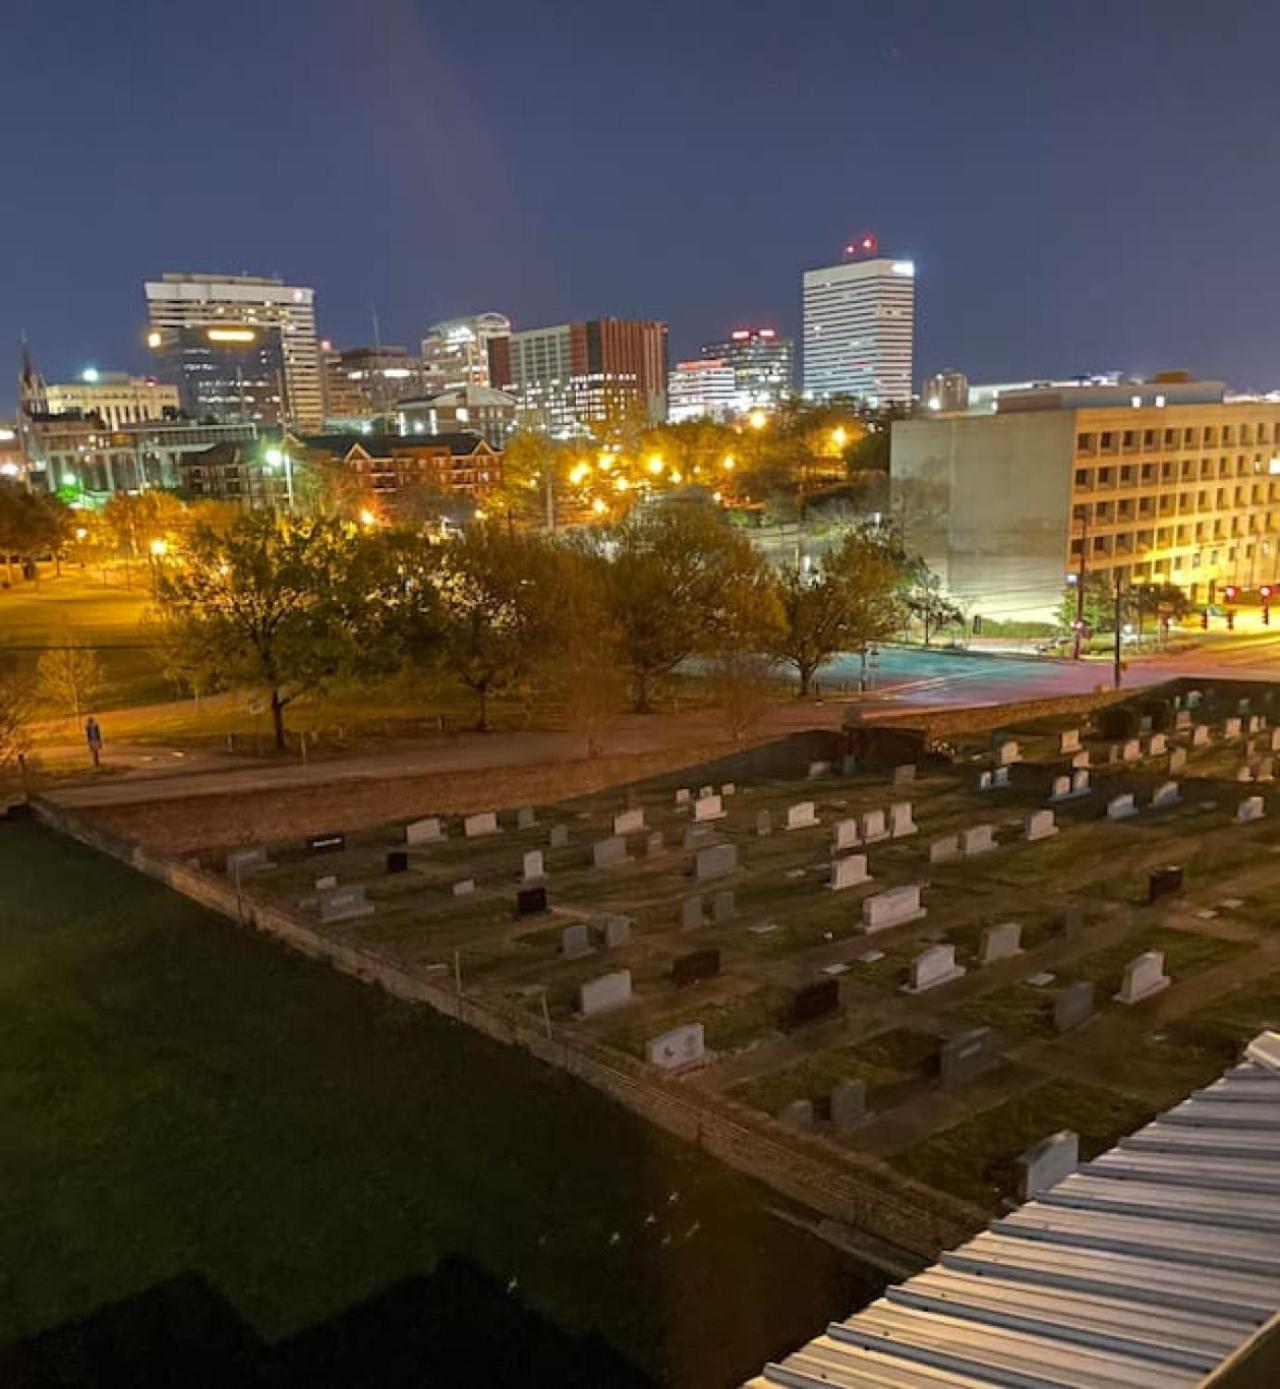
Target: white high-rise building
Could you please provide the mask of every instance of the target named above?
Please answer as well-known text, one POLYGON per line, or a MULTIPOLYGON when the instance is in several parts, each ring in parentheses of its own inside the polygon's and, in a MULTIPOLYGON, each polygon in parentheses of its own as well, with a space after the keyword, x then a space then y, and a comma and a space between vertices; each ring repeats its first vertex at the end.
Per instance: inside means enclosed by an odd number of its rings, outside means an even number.
POLYGON ((459 390, 474 386, 488 388, 491 384, 488 345, 492 340, 511 336, 512 324, 508 317, 495 311, 441 321, 432 325, 420 344, 425 373, 424 392, 428 395, 439 392, 459 390))
POLYGON ((165 273, 160 281, 145 283, 149 322, 148 345, 156 352, 166 375, 179 389, 185 409, 195 417, 261 419, 274 424, 276 414, 293 428, 313 432, 323 428, 324 412, 320 357, 315 318, 314 289, 287 285, 277 278, 246 275, 165 273))
POLYGON ((668 376, 668 420, 673 424, 698 419, 728 420, 743 408, 737 385, 735 368, 730 362, 716 357, 679 362, 668 376))
POLYGON ((806 397, 821 401, 840 395, 854 396, 873 407, 912 400, 915 279, 915 267, 912 261, 877 256, 803 272, 803 386, 806 397))

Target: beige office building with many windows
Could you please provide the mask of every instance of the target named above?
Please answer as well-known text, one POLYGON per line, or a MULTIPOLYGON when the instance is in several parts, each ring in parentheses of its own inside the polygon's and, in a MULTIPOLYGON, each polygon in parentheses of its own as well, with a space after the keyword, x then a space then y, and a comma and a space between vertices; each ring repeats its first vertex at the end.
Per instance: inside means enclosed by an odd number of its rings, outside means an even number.
POLYGON ((993 408, 902 421, 893 426, 891 458, 892 492, 909 547, 920 552, 970 614, 1001 619, 1048 620, 1059 610, 1068 575, 1103 573, 1127 585, 1175 583, 1197 603, 1210 604, 1226 582, 1250 588, 1280 580, 1280 402, 1228 397, 1221 382, 1181 381, 1048 387, 1002 392, 993 408))

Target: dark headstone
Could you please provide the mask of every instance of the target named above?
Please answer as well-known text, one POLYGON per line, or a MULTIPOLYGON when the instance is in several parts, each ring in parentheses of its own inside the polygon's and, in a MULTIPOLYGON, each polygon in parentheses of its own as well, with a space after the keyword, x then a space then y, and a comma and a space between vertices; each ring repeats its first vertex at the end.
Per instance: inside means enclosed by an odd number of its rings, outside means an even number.
POLYGON ((1062 989, 1055 994, 1053 1006, 1053 1023, 1056 1031, 1065 1032, 1083 1023, 1093 1014, 1094 986, 1092 982, 1082 981, 1062 989))
POLYGON ((1182 888, 1183 871, 1181 866, 1169 865, 1150 870, 1148 877, 1148 904, 1153 903, 1164 896, 1176 893, 1182 888))
POLYGON ((543 884, 519 889, 517 893, 516 904, 516 916, 521 917, 546 912, 548 908, 548 898, 547 889, 543 884))
POLYGON ((386 870, 388 874, 400 873, 408 871, 409 865, 409 857, 407 852, 402 850, 392 850, 386 854, 386 870))
POLYGON ((1126 706, 1112 706, 1099 711, 1098 716, 1100 733, 1105 740, 1122 741, 1138 736, 1140 724, 1140 717, 1137 710, 1126 706))
POLYGON ((316 854, 342 851, 346 848, 345 835, 338 833, 329 833, 310 837, 306 842, 306 849, 308 854, 316 854))
POLYGON ((997 1060, 999 1043, 998 1035, 990 1027, 979 1027, 944 1041, 940 1047, 937 1055, 939 1075, 943 1085, 948 1086, 963 1083, 990 1067, 997 1060))
POLYGON ((793 996, 785 1021, 788 1027, 798 1027, 838 1012, 840 1007, 840 998, 838 980, 831 978, 804 987, 793 996))
POLYGON ((717 976, 720 971, 720 950, 711 948, 695 951, 675 958, 672 963, 672 979, 675 984, 682 985, 717 976))

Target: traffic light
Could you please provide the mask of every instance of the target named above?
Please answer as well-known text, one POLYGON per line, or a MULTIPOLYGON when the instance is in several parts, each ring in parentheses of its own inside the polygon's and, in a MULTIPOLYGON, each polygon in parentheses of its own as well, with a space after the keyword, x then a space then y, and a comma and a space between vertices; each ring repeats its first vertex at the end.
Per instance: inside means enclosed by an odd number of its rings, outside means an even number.
POLYGON ((1263 625, 1269 625, 1270 620, 1269 609, 1269 605, 1273 590, 1271 585, 1267 584, 1259 585, 1259 596, 1261 600, 1261 618, 1263 625))
POLYGON ((1228 584, 1223 586, 1223 597, 1226 602, 1234 602, 1238 593, 1238 587, 1233 584, 1228 584))

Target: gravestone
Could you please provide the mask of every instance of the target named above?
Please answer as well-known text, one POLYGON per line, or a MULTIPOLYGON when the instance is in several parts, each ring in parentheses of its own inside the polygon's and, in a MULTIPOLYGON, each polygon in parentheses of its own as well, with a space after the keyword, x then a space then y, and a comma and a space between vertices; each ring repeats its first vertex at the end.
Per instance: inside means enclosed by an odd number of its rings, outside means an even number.
POLYGON ((890 804, 889 810, 889 827, 890 837, 895 839, 912 836, 918 832, 918 827, 914 824, 912 803, 908 802, 890 804))
POLYGON ((1161 732, 1154 732, 1149 736, 1147 752, 1150 757, 1163 756, 1167 751, 1167 736, 1161 732))
POLYGON ((1209 726, 1205 724, 1198 724, 1192 729, 1191 747, 1204 747, 1209 745, 1211 740, 1211 734, 1209 726))
POLYGON ((1176 781, 1166 781, 1157 786, 1153 794, 1151 805, 1152 810, 1164 809, 1178 804, 1181 799, 1179 785, 1176 781))
POLYGON ((807 775, 809 779, 815 779, 830 775, 831 771, 831 765, 829 761, 820 760, 809 763, 807 775))
POLYGON ((475 890, 475 880, 469 878, 454 882, 451 889, 452 895, 456 897, 473 895, 475 890))
POLYGON ((990 822, 968 827, 959 832, 959 841, 961 856, 968 858, 992 851, 999 847, 994 839, 995 827, 990 822))
POLYGON ((386 873, 393 874, 407 872, 409 867, 409 857, 406 850, 391 850, 386 853, 386 873))
POLYGON ((916 779, 917 769, 914 763, 895 766, 892 773, 892 784, 896 786, 911 783, 916 779))
POLYGON ((836 822, 833 826, 832 851, 836 853, 858 847, 860 842, 857 818, 846 818, 836 822))
POLYGON ((1080 737, 1080 731, 1077 727, 1060 733, 1059 744, 1059 754, 1063 755, 1076 753, 1081 750, 1080 737))
POLYGON ((1009 786, 1009 766, 1002 766, 995 769, 992 775, 992 789, 1003 789, 1009 786))
POLYGON ((599 868, 619 865, 628 861, 626 841, 616 836, 592 844, 593 866, 599 868))
POLYGON ((569 842, 569 830, 566 824, 558 824, 551 827, 549 834, 549 847, 553 849, 566 847, 569 842))
POLYGON ((691 896, 681 900, 681 929, 696 929, 706 924, 702 898, 698 896, 691 896))
POLYGON ((1058 1033, 1066 1032, 1088 1020, 1093 1015, 1094 995, 1094 984, 1089 981, 1081 981, 1061 989, 1054 997, 1053 1010, 1053 1026, 1058 1033))
POLYGON ((1186 700, 1188 708, 1193 709, 1199 707, 1203 700, 1203 692, 1197 689, 1193 689, 1187 693, 1186 700))
POLYGON ((1187 749, 1180 747, 1176 747, 1169 753, 1168 771, 1171 776, 1176 775, 1184 770, 1187 764, 1188 756, 1187 749))
POLYGON ((1050 799, 1054 801, 1069 799, 1072 793, 1072 780, 1070 776, 1061 775, 1054 778, 1051 789, 1050 799))
POLYGON ((790 1102, 779 1109, 776 1116, 778 1122, 788 1127, 803 1131, 812 1129, 814 1122, 814 1109, 811 1099, 798 1099, 790 1102))
POLYGON ((445 836, 439 817, 428 817, 408 823, 405 828, 406 845, 417 846, 442 840, 445 836))
POLYGON ((466 816, 464 820, 464 836, 468 838, 479 837, 500 832, 496 813, 491 811, 466 816))
POLYGON ((723 818, 727 813, 723 810, 721 796, 714 794, 701 795, 693 804, 693 820, 697 823, 706 823, 723 818))
POLYGON ((1024 835, 1027 842, 1034 842, 1057 835, 1058 831, 1053 810, 1041 809, 1029 812, 1026 818, 1024 835))
POLYGON ((314 881, 314 891, 319 892, 332 889, 338 887, 338 877, 335 875, 325 875, 317 877, 314 881))
POLYGON ((708 784, 700 787, 694 800, 709 798, 715 794, 714 787, 708 784))
POLYGON ((767 809, 763 809, 757 812, 755 822, 755 830, 757 837, 769 837, 772 833, 772 819, 771 812, 767 809))
POLYGON ((1133 793, 1125 793, 1114 797, 1108 801, 1106 815, 1108 819, 1117 820, 1133 816, 1138 813, 1133 793))
POLYGON ((722 798, 736 795, 737 789, 735 782, 726 782, 721 787, 720 794, 722 798))
POLYGON ((943 985, 961 977, 966 973, 966 968, 955 963, 954 946, 950 944, 937 944, 924 950, 910 962, 908 983, 902 986, 902 992, 916 994, 943 985))
POLYGON ((737 871, 738 865, 737 845, 730 843, 714 845, 697 851, 695 862, 695 876, 697 880, 702 881, 718 878, 737 871))
POLYGON ((871 933, 923 918, 927 913, 920 900, 921 885, 917 883, 900 886, 863 899, 862 927, 863 933, 871 933))
POLYGON ((861 818, 861 830, 863 841, 868 845, 888 838, 889 834, 885 820, 885 813, 881 808, 864 812, 861 818))
POLYGON ((648 1041, 646 1045, 646 1060, 651 1064, 669 1072, 699 1063, 705 1058, 705 1035, 703 1023, 685 1023, 648 1041))
POLYGON ((643 808, 629 809, 616 813, 613 818, 613 836, 619 837, 645 830, 645 813, 643 808))
POLYGON ((717 925, 733 920, 736 915, 735 895, 731 889, 721 889, 714 892, 712 914, 713 920, 717 925))
POLYGON ((564 927, 561 937, 560 953, 564 959, 578 959, 593 953, 589 928, 586 923, 578 922, 564 927))
POLYGON ((1077 1134, 1064 1129, 1044 1139, 1020 1155, 1016 1161, 1018 1177, 1017 1188, 1018 1199, 1025 1202, 1032 1200, 1076 1171, 1079 1160, 1079 1142, 1077 1134))
POLYGON ((714 826, 710 824, 697 825, 691 824, 685 827, 682 838, 682 845, 686 850, 698 848, 715 842, 715 833, 714 826))
POLYGON ((632 980, 630 970, 619 970, 580 984, 578 1012, 585 1018, 613 1010, 630 1002, 632 995, 632 980))
POLYGON ((784 1024, 788 1027, 798 1027, 838 1012, 840 1008, 839 986, 837 979, 829 978, 800 988, 792 998, 784 1024))
POLYGON ((993 776, 991 771, 980 772, 976 789, 980 792, 986 792, 993 789, 993 776))
POLYGON ((275 867, 265 847, 257 847, 236 849, 229 852, 226 858, 226 869, 227 875, 237 881, 254 872, 275 867))
POLYGON ((847 777, 853 776, 857 770, 857 758, 855 754, 847 753, 842 756, 841 763, 841 775, 847 777))
POLYGON ((1253 774, 1250 768, 1246 765, 1242 764, 1237 771, 1235 780, 1242 783, 1247 783, 1253 781, 1253 774))
POLYGON ((1246 726, 1246 730, 1249 735, 1255 735, 1261 732, 1264 726, 1264 721, 1261 716, 1253 715, 1248 718, 1246 726))
POLYGON ((1141 746, 1138 739, 1129 739, 1123 743, 1121 750, 1121 761, 1127 763, 1135 762, 1141 759, 1141 746))
POLYGON ((1179 709, 1175 715, 1174 726, 1175 732, 1184 732, 1190 730, 1192 722, 1191 715, 1189 709, 1179 709))
POLYGON ((675 957, 672 962, 671 977, 675 985, 684 985, 715 977, 719 974, 721 966, 721 955, 718 949, 710 948, 695 951, 675 957))
POLYGON ((846 1077, 838 1082, 832 1089, 830 1097, 830 1110, 832 1125, 837 1133, 847 1135, 853 1132, 867 1120, 865 1082, 860 1079, 846 1077))
POLYGON ((376 908, 365 900, 365 887, 361 885, 349 885, 320 891, 317 895, 320 923, 329 924, 372 915, 376 908))
POLYGON ((1120 992, 1115 997, 1115 1001, 1128 1005, 1136 1004, 1164 990, 1171 982, 1168 976, 1164 974, 1164 953, 1160 951, 1147 951, 1125 965, 1120 992))
POLYGON ((1004 922, 984 928, 981 935, 979 955, 979 964, 986 966, 1022 953, 1020 944, 1021 924, 1017 922, 1004 922))
POLYGON ((516 917, 522 917, 536 914, 545 913, 548 909, 548 895, 546 886, 539 885, 521 888, 517 891, 516 906, 516 917))
POLYGON ((787 831, 813 827, 819 824, 815 811, 815 804, 811 801, 805 801, 791 805, 787 810, 785 827, 787 831))
POLYGON ((675 805, 678 807, 690 804, 692 798, 692 794, 690 788, 684 787, 676 790, 675 795, 675 805))
POLYGON ((526 806, 517 809, 516 816, 517 830, 526 830, 535 826, 537 822, 534 808, 526 806))
POLYGON ((865 854, 852 854, 845 857, 832 859, 831 866, 830 888, 835 891, 839 891, 858 886, 871 880, 867 872, 867 859, 865 854))
POLYGON ((1280 752, 1280 727, 1269 730, 1269 736, 1266 744, 1270 751, 1275 752, 1280 752))
POLYGON ((1240 802, 1235 817, 1237 823, 1248 823, 1262 818, 1265 814, 1264 798, 1260 796, 1251 796, 1240 802))
POLYGON ((939 1077, 944 1087, 967 1082, 995 1063, 998 1058, 999 1039, 991 1027, 978 1027, 942 1042, 937 1055, 939 1077))
POLYGON ((1230 717, 1224 720, 1223 735, 1224 739, 1231 740, 1238 739, 1241 735, 1242 722, 1239 717, 1230 717))
POLYGON ((1086 769, 1079 769, 1072 772, 1071 785, 1071 793, 1072 797, 1089 794, 1091 789, 1090 780, 1090 772, 1086 769))
POLYGON ((659 830, 655 830, 648 833, 645 840, 645 853, 647 858, 653 858, 662 854, 665 850, 665 842, 663 832, 659 830))
POLYGON ((997 746, 994 754, 996 766, 1000 768, 1006 769, 1021 758, 1019 743, 1013 739, 1008 739, 997 746))
POLYGON ((340 833, 327 833, 310 837, 306 842, 306 853, 313 854, 339 852, 343 851, 346 846, 345 835, 340 833))
POLYGON ((950 862, 960 857, 959 834, 953 834, 931 842, 928 861, 932 864, 950 862))
POLYGON ((522 857, 522 880, 527 883, 536 881, 545 877, 544 856, 542 850, 531 850, 525 852, 522 857))
POLYGON ((624 916, 609 916, 605 922, 605 947, 609 949, 616 949, 631 943, 632 937, 632 923, 630 919, 624 916))
POLYGON ((1254 772, 1254 780, 1260 782, 1271 782, 1275 779, 1274 764, 1274 759, 1270 756, 1259 759, 1254 772))
POLYGON ((1090 753, 1086 750, 1083 750, 1073 756, 1071 760, 1071 767, 1075 770, 1088 769, 1091 765, 1090 753))

